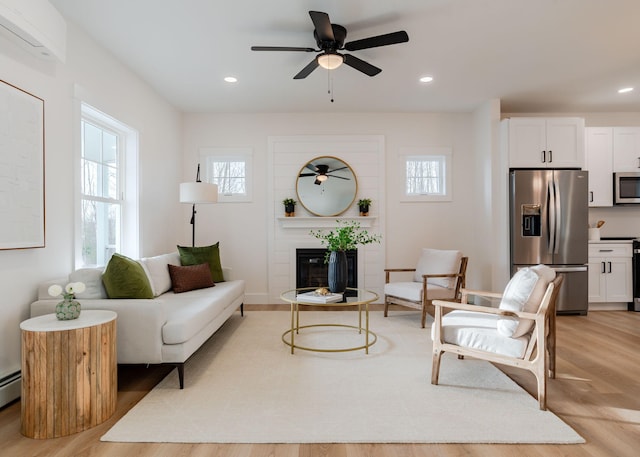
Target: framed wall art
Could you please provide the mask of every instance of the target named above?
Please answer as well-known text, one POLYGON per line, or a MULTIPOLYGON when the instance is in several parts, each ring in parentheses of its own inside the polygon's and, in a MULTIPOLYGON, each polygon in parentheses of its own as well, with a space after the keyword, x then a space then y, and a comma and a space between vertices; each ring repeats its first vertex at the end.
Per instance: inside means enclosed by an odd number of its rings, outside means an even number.
POLYGON ((4 81, 0 80, 0 249, 15 249, 38 248, 45 246, 44 163, 44 100, 4 81))

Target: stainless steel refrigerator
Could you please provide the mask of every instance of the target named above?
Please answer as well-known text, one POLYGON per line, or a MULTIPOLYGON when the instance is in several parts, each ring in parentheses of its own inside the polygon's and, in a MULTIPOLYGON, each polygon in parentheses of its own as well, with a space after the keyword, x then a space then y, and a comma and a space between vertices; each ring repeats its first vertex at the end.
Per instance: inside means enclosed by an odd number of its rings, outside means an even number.
POLYGON ((588 302, 588 172, 580 170, 561 170, 557 169, 533 170, 510 170, 510 236, 511 270, 512 276, 521 267, 542 264, 548 265, 565 276, 557 303, 557 314, 587 314, 588 302))

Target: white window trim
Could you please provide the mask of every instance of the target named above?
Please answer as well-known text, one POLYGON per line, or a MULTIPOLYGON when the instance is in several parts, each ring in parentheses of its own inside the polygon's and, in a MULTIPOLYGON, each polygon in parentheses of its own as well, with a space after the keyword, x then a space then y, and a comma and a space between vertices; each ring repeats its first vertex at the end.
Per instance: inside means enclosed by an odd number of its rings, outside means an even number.
POLYGON ((402 202, 448 202, 453 200, 453 179, 452 181, 453 155, 451 147, 406 147, 401 149, 399 156, 399 166, 402 168, 401 173, 402 178, 401 181, 402 188, 400 192, 402 202), (406 192, 407 177, 406 172, 406 161, 412 159, 418 159, 422 158, 426 160, 431 156, 444 157, 445 166, 444 187, 444 195, 408 195, 406 192))
POLYGON ((138 132, 120 121, 100 111, 94 107, 76 98, 77 104, 77 116, 75 124, 77 131, 75 148, 75 198, 74 211, 75 227, 74 244, 75 248, 74 259, 75 268, 83 268, 81 237, 79 235, 81 231, 81 202, 82 198, 80 181, 81 177, 80 163, 82 155, 81 146, 81 122, 83 118, 91 119, 99 124, 102 124, 115 131, 121 136, 124 148, 123 155, 125 176, 121 176, 120 189, 123 201, 121 219, 121 229, 122 239, 120 250, 121 254, 134 258, 140 258, 140 243, 138 191, 138 151, 139 147, 138 132))
POLYGON ((240 195, 236 194, 230 195, 226 195, 219 191, 218 198, 218 203, 227 203, 248 202, 252 201, 252 180, 253 171, 252 167, 253 151, 251 148, 237 148, 231 147, 227 148, 207 147, 199 149, 200 162, 205 165, 201 178, 204 181, 211 182, 211 176, 209 176, 209 170, 208 161, 212 160, 219 161, 245 161, 245 174, 246 195, 240 195))

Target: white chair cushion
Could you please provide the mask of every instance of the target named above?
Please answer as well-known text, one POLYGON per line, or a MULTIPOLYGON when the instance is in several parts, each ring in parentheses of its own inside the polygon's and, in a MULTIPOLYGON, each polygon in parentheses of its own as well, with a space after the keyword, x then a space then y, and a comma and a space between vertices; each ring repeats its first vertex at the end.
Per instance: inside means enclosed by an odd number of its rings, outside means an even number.
MULTIPOLYGON (((537 312, 549 282, 555 278, 555 271, 544 265, 538 265, 534 267, 523 268, 517 271, 506 286, 499 308, 504 310, 513 311, 523 311, 533 313, 537 312)), ((509 337, 517 338, 526 334, 533 328, 533 321, 529 319, 520 319, 513 317, 499 317, 497 329, 503 335, 509 337)))
MULTIPOLYGON (((440 250, 423 248, 421 257, 418 262, 414 276, 414 281, 422 282, 422 275, 429 274, 435 274, 458 273, 462 256, 461 251, 453 250, 440 250)), ((431 278, 426 281, 430 284, 448 288, 453 288, 455 284, 455 278, 431 278)))
POLYGON ((170 290, 172 286, 171 279, 168 268, 168 264, 180 266, 181 265, 180 256, 177 250, 173 253, 139 259, 148 277, 154 296, 158 296, 170 290))
MULTIPOLYGON (((497 329, 499 316, 491 314, 459 310, 455 310, 443 316, 441 336, 444 342, 470 348, 517 358, 523 358, 525 353, 529 338, 525 336, 515 338, 502 335, 497 329)), ((431 338, 434 339, 434 329, 432 325, 431 338)))
MULTIPOLYGON (((422 282, 398 282, 396 283, 389 283, 385 284, 384 289, 385 294, 412 301, 422 301, 422 282)), ((454 290, 436 285, 430 284, 427 285, 428 297, 430 299, 438 299, 445 300, 454 298, 454 290)))

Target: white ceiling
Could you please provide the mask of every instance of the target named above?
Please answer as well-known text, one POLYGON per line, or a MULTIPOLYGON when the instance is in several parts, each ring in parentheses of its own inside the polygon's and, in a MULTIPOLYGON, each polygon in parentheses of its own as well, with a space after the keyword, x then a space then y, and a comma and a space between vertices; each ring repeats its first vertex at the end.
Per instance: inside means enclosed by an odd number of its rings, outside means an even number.
POLYGON ((77 24, 145 80, 176 107, 187 112, 468 112, 487 99, 501 98, 502 112, 640 112, 640 0, 167 0, 49 0, 70 21, 77 24), (316 54, 300 52, 251 52, 251 45, 316 47, 309 10, 328 12, 331 21, 348 29, 346 42, 405 29, 410 39, 408 43, 357 51, 352 54, 384 70, 371 78, 345 65, 331 72, 335 102, 330 103, 328 71, 318 67, 307 79, 292 79, 316 54), (431 84, 418 83, 418 77, 428 74, 435 78, 431 84), (635 91, 622 95, 616 91, 624 86, 636 86, 635 91), (236 84, 224 83, 223 78, 229 75, 239 78, 236 84))

